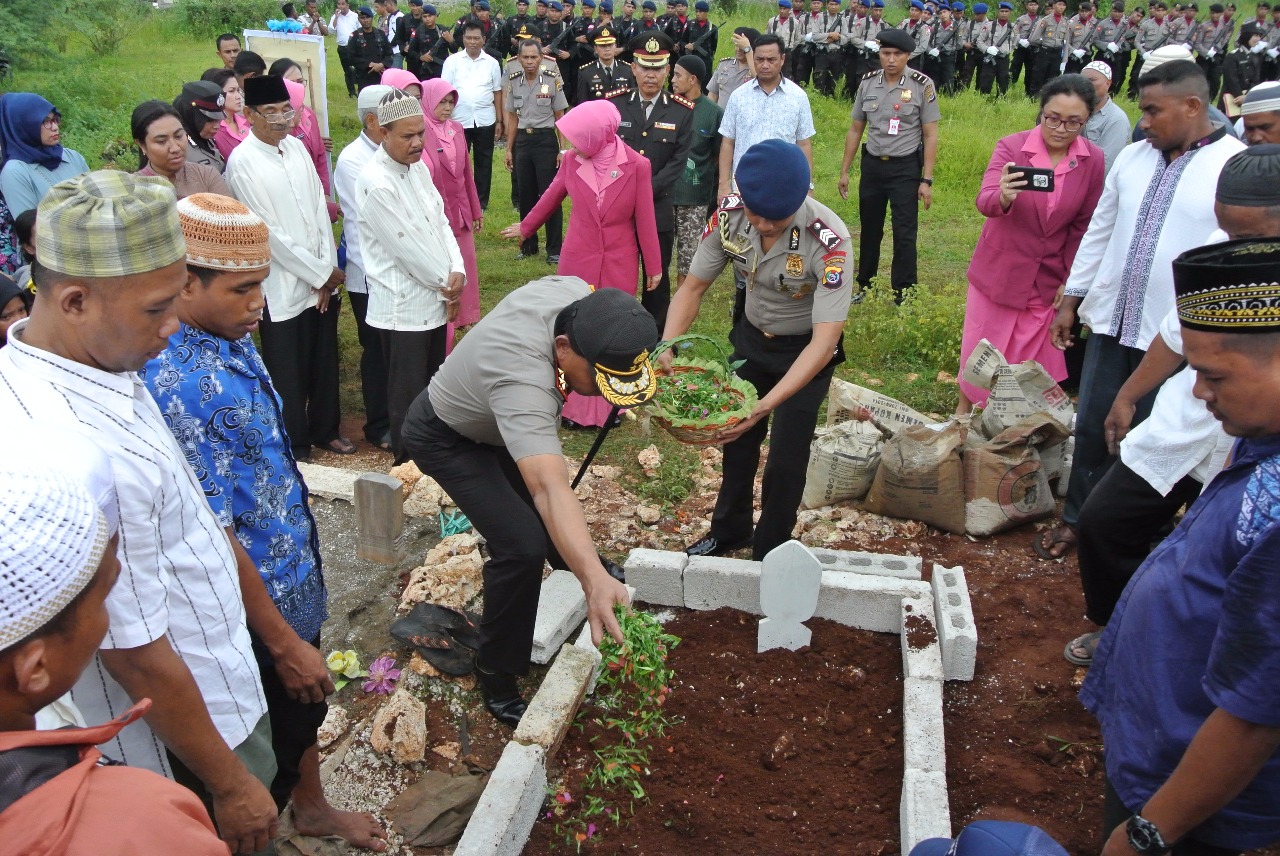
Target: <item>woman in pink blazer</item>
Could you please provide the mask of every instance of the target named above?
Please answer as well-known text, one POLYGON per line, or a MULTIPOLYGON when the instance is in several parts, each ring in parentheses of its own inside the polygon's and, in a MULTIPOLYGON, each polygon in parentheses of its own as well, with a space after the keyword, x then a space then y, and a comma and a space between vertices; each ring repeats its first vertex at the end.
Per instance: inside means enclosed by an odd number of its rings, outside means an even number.
MULTIPOLYGON (((1080 134, 1093 109, 1096 99, 1091 83, 1079 74, 1057 76, 1042 88, 1039 127, 1002 138, 996 145, 975 203, 986 219, 968 271, 969 286, 960 360, 962 368, 979 341, 985 338, 1002 352, 1010 364, 1036 359, 1057 381, 1067 376, 1064 354, 1052 346, 1049 333, 1059 296, 1103 188, 1105 166, 1103 152, 1080 134), (1017 165, 1053 170, 1055 188, 1050 192, 1032 192, 1017 165)), ((973 404, 985 404, 989 392, 961 381, 957 414, 968 413, 973 404)))
POLYGON ((426 127, 422 157, 443 200, 447 218, 464 260, 466 282, 461 296, 457 318, 449 324, 446 341, 448 350, 452 347, 455 329, 467 327, 480 320, 479 286, 475 236, 483 227, 483 214, 467 151, 463 127, 451 118, 458 96, 453 86, 438 78, 423 83, 421 96, 426 127))
MULTIPOLYGON (((563 159, 554 181, 521 223, 503 229, 502 236, 524 240, 536 233, 567 195, 573 204, 557 270, 559 274, 579 277, 595 287, 611 287, 636 295, 640 260, 643 256, 646 290, 656 289, 661 277, 661 256, 657 233, 649 161, 616 137, 621 118, 616 106, 606 101, 592 101, 575 106, 556 123, 562 135, 573 148, 563 159)), ((602 426, 611 408, 599 397, 586 398, 571 394, 562 414, 571 427, 602 426)))

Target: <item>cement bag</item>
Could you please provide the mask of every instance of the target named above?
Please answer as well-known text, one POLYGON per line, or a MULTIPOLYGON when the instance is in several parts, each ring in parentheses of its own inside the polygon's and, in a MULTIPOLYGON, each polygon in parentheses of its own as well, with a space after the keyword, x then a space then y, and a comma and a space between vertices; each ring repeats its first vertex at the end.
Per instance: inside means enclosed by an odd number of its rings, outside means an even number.
POLYGON ((962 454, 966 430, 961 424, 951 421, 940 425, 919 425, 906 427, 886 442, 882 451, 880 464, 864 505, 867 511, 893 517, 919 520, 946 531, 962 535, 965 526, 962 454))
POLYGON ((931 420, 904 404, 890 397, 852 383, 833 377, 830 384, 826 426, 830 427, 852 420, 870 421, 884 433, 891 436, 909 425, 934 424, 931 420))
POLYGON ((974 349, 961 374, 961 379, 975 386, 990 390, 991 394, 978 420, 978 426, 985 436, 992 438, 1036 413, 1046 412, 1063 425, 1070 425, 1075 411, 1069 397, 1038 362, 1031 360, 1010 367, 998 349, 983 338, 974 349))
POLYGON ((818 428, 812 443, 802 502, 804 508, 818 508, 846 500, 863 498, 869 489, 880 459, 883 440, 880 430, 870 423, 861 421, 848 421, 830 428, 818 428))
POLYGON ((1027 418, 983 444, 966 448, 963 460, 965 507, 965 528, 970 535, 988 536, 1024 523, 1051 515, 1055 509, 1055 499, 1050 489, 1048 476, 1037 447, 1062 445, 1067 430, 1051 416, 1042 412, 1027 418))

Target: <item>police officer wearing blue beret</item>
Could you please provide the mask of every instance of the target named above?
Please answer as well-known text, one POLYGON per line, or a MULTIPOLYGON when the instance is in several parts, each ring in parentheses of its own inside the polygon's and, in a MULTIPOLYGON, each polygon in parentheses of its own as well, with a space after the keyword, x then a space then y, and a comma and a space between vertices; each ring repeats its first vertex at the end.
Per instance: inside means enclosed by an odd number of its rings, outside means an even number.
MULTIPOLYGON (((738 192, 723 197, 685 278, 671 303, 663 336, 668 340, 687 331, 697 316, 704 294, 728 264, 746 281, 745 310, 730 332, 734 360, 745 360, 737 374, 756 388, 759 401, 748 418, 718 434, 723 445, 723 477, 708 535, 685 549, 689 555, 718 555, 750 545, 755 561, 791 537, 803 491, 810 447, 820 407, 836 365, 843 361, 842 334, 852 295, 850 234, 836 213, 807 195, 811 176, 806 156, 795 144, 771 138, 751 146, 739 161, 734 175, 738 192), (753 528, 753 488, 762 444, 773 418, 769 457, 764 472, 760 520, 753 528)), ((670 367, 669 351, 659 361, 670 367)))

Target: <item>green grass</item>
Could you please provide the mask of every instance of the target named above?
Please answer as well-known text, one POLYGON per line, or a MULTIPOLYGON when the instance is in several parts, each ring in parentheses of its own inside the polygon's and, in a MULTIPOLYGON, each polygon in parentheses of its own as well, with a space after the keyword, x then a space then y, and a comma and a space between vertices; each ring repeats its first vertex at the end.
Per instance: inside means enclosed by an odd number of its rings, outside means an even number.
MULTIPOLYGON (((994 143, 1001 136, 1033 126, 1037 107, 1019 95, 990 100, 971 91, 943 100, 933 207, 921 213, 919 235, 920 288, 914 300, 898 309, 882 288, 851 310, 844 340, 848 358, 836 375, 880 390, 924 412, 948 413, 954 405, 954 385, 938 373, 956 374, 966 285, 965 272, 983 222, 973 202, 994 143)), ((60 56, 18 69, 4 84, 4 89, 35 91, 50 99, 63 111, 65 144, 81 152, 91 165, 137 169, 129 132, 129 114, 138 103, 155 97, 171 101, 185 81, 193 80, 217 61, 211 40, 186 34, 180 9, 150 14, 143 25, 109 57, 96 56, 74 35, 60 56)), ((696 451, 678 444, 658 429, 645 436, 635 423, 627 423, 610 437, 598 460, 626 465, 642 497, 654 502, 677 503, 689 492, 697 462, 696 451), (635 463, 635 452, 654 442, 664 454, 665 464, 657 479, 645 480, 635 463)), ((517 245, 498 236, 501 229, 519 219, 510 203, 510 186, 500 150, 495 155, 490 207, 477 242, 482 307, 487 311, 512 289, 551 270, 541 258, 514 262, 517 245)), ((816 198, 834 209, 857 236, 856 202, 841 200, 836 190, 850 104, 810 93, 817 133, 814 141, 816 198)), ((358 135, 354 100, 346 95, 333 41, 329 42, 328 98, 335 153, 358 135)), ((708 293, 693 331, 727 342, 732 283, 727 273, 708 293)), ((343 313, 341 327, 343 410, 359 411, 358 345, 352 315, 343 313)), ((722 32, 744 23, 759 27, 774 8, 772 4, 743 4, 722 32)), ((584 455, 593 437, 589 431, 565 435, 565 450, 570 455, 584 455)), ((880 271, 887 275, 891 252, 887 227, 880 271)), ((1135 118, 1136 106, 1122 98, 1120 104, 1135 118)), ((442 7, 441 20, 451 21, 457 13, 442 7)), ((728 55, 730 42, 722 37, 720 55, 728 55)), ((262 21, 245 21, 246 28, 262 27, 262 21)), ((1253 12, 1242 8, 1239 14, 1247 20, 1253 12)), ((887 17, 896 21, 902 14, 893 10, 887 17)), ((856 188, 856 158, 851 186, 856 188)))

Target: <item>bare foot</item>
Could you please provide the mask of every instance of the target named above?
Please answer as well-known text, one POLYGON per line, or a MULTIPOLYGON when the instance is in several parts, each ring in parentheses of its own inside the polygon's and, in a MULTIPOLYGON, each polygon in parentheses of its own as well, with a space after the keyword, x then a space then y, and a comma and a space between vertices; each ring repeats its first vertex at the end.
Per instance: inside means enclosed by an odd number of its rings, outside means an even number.
POLYGON ((300 806, 294 802, 294 825, 298 832, 304 835, 320 837, 337 836, 354 846, 380 852, 387 848, 386 831, 371 813, 340 811, 326 804, 321 808, 300 806))

